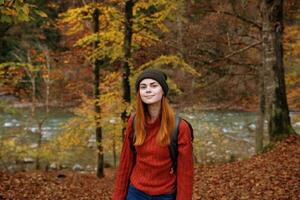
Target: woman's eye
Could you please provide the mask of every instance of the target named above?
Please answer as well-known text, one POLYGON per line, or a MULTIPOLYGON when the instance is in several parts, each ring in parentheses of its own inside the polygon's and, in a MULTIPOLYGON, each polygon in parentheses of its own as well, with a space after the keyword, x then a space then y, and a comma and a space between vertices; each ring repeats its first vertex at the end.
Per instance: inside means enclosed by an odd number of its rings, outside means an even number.
POLYGON ((155 85, 152 85, 153 88, 157 87, 156 83, 155 85))

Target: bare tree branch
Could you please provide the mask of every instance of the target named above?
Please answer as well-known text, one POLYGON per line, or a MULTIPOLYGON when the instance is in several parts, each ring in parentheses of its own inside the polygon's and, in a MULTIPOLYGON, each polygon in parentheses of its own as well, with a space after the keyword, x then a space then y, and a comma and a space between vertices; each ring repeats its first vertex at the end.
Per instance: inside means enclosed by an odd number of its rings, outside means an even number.
POLYGON ((238 19, 246 23, 250 24, 255 27, 261 31, 262 30, 262 26, 256 22, 252 20, 246 18, 236 13, 232 13, 227 11, 222 11, 216 10, 212 8, 209 10, 204 10, 207 12, 219 13, 222 14, 237 18, 238 19))
POLYGON ((208 64, 210 64, 224 60, 225 60, 235 55, 245 51, 249 49, 262 43, 262 41, 257 41, 259 42, 256 42, 243 48, 233 52, 225 56, 224 57, 209 61, 208 64))

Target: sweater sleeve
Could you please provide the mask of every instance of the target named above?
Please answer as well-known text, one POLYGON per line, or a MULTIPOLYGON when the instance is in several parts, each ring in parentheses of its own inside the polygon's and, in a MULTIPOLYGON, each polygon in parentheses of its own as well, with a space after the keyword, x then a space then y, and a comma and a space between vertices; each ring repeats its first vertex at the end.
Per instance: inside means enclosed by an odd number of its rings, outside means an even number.
POLYGON ((127 128, 125 134, 125 138, 122 149, 120 159, 119 166, 116 174, 116 178, 114 190, 112 198, 114 200, 125 200, 128 190, 128 188, 130 180, 131 173, 134 165, 134 154, 131 149, 130 144, 130 133, 132 130, 132 116, 128 121, 127 128))
POLYGON ((180 123, 178 139, 178 144, 177 177, 177 195, 176 200, 192 200, 193 186, 193 158, 192 139, 189 127, 187 123, 183 120, 180 123))

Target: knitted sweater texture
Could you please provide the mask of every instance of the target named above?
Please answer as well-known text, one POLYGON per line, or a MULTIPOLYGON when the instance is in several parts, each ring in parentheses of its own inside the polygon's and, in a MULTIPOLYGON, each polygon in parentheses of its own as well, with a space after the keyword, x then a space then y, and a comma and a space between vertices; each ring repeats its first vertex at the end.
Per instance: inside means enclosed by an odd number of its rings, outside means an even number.
POLYGON ((130 134, 133 130, 132 118, 130 118, 128 124, 125 135, 125 139, 121 154, 119 167, 116 176, 115 188, 113 195, 113 200, 125 200, 128 190, 129 182, 138 189, 149 195, 153 195, 170 194, 176 192, 176 200, 192 200, 193 178, 193 169, 192 148, 192 144, 190 130, 186 122, 182 120, 179 125, 178 146, 178 154, 177 169, 176 173, 171 173, 172 162, 169 151, 168 146, 160 146, 156 141, 156 136, 159 130, 160 124, 160 119, 156 120, 154 123, 146 125, 146 131, 147 135, 143 145, 135 147, 137 153, 136 158, 130 147, 130 134))

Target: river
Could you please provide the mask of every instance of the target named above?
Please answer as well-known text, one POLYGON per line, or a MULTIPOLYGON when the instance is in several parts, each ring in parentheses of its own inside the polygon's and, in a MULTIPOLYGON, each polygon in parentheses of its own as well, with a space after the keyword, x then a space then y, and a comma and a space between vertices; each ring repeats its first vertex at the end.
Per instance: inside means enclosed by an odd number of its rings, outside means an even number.
MULTIPOLYGON (((183 112, 179 114, 192 124, 194 131, 194 152, 197 163, 204 163, 225 162, 245 159, 254 154, 255 152, 255 128, 256 114, 251 112, 223 111, 217 110, 212 111, 183 112)), ((2 112, 0 118, 0 137, 7 134, 14 134, 14 132, 22 130, 26 132, 35 133, 38 129, 37 125, 31 125, 35 123, 30 122, 30 113, 28 109, 18 109, 17 111, 12 113, 2 112)), ((46 119, 43 125, 42 131, 43 141, 49 141, 55 135, 60 133, 61 129, 61 125, 74 117, 72 113, 58 109, 52 110, 47 115, 43 109, 39 109, 37 115, 39 119, 46 119)), ((68 157, 69 160, 66 161, 70 166, 79 165, 89 168, 94 168, 95 162, 95 152, 97 151, 90 146, 83 150, 81 156, 68 157)), ((290 114, 293 126, 298 133, 300 133, 300 112, 291 112, 290 114)), ((112 153, 106 153, 109 151, 104 151, 105 162, 109 165, 114 165, 112 153)), ((36 139, 32 138, 28 141, 34 149, 36 139)), ((268 136, 265 134, 265 146, 268 142, 268 136)), ((94 142, 93 137, 91 137, 91 141, 94 142)))

